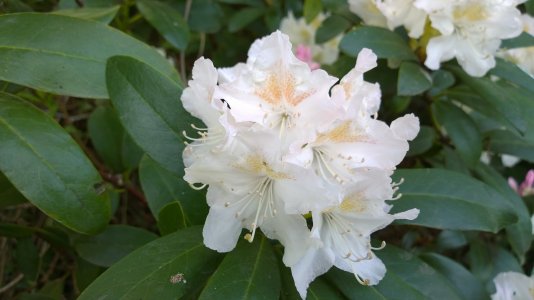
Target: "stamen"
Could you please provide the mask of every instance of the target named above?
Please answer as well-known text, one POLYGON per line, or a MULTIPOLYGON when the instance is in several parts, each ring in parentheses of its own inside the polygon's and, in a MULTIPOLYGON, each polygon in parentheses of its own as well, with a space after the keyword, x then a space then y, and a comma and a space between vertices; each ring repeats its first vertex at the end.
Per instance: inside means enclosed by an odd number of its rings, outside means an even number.
POLYGON ((396 187, 402 185, 404 182, 404 178, 402 178, 398 181, 400 182, 394 182, 392 183, 392 187, 396 187))
POLYGON ((196 186, 193 184, 189 184, 190 187, 195 190, 201 190, 207 186, 207 184, 203 184, 200 186, 196 186))
POLYGON ((375 250, 381 250, 385 248, 386 244, 385 240, 384 242, 383 240, 381 244, 379 247, 375 247, 371 246, 370 249, 375 250))
POLYGON ((363 280, 356 274, 354 274, 355 277, 359 284, 360 283, 361 285, 368 286, 370 282, 369 281, 368 279, 363 279, 363 280))
POLYGON ((191 123, 190 125, 193 129, 203 131, 207 131, 208 129, 209 128, 204 128, 198 127, 194 124, 191 123))
POLYGON ((390 200, 397 200, 401 198, 402 197, 402 193, 398 193, 400 194, 396 194, 398 195, 394 197, 390 200))

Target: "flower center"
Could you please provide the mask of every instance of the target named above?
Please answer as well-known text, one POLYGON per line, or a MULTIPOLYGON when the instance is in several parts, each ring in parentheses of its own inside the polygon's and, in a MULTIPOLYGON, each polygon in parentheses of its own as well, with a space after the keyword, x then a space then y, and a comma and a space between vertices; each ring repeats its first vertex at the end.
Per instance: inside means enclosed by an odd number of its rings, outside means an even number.
POLYGON ((488 16, 486 9, 483 4, 479 3, 470 3, 464 6, 455 8, 453 14, 454 19, 458 21, 463 21, 474 22, 483 20, 487 18, 488 16))

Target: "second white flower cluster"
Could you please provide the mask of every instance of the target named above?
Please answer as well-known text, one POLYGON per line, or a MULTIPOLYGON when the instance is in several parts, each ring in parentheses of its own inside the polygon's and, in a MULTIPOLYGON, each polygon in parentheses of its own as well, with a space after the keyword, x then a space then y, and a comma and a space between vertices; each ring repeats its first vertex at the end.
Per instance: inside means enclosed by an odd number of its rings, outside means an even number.
POLYGON ((419 130, 419 120, 413 115, 407 115, 392 122, 390 126, 376 119, 381 99, 380 86, 364 81, 363 74, 376 66, 376 56, 367 48, 359 53, 355 68, 339 81, 320 69, 314 70, 293 55, 288 37, 280 32, 276 32, 253 43, 248 53, 248 60, 231 68, 216 69, 210 60, 201 58, 195 62, 192 79, 182 95, 182 101, 185 108, 205 124, 205 128, 193 125, 198 137, 188 137, 192 141, 184 150, 185 180, 199 189, 208 185, 207 199, 210 209, 203 231, 205 246, 220 252, 229 252, 235 247, 243 228, 249 230, 243 237, 252 243, 259 229, 269 238, 278 240, 285 246, 283 262, 291 268, 297 289, 304 299, 310 282, 334 265, 355 275, 360 283, 368 285, 376 284, 384 277, 386 269, 381 260, 374 255, 369 236, 397 219, 413 219, 419 214, 417 209, 395 214, 389 214, 391 206, 385 201, 398 198, 397 183, 392 182, 391 175, 408 150, 408 140, 414 139, 419 130), (313 224, 310 231, 306 219, 311 217, 313 224))
POLYGON ((421 46, 425 47, 426 55, 425 65, 429 68, 434 70, 439 69, 440 63, 456 58, 458 62, 469 75, 477 77, 482 76, 496 64, 494 57, 499 49, 502 40, 518 37, 523 30, 520 10, 516 7, 526 0, 445 0, 441 1, 427 0, 349 0, 350 8, 354 13, 361 17, 364 22, 369 25, 388 27, 392 30, 399 26, 404 26, 410 37, 416 39, 420 38, 421 46))

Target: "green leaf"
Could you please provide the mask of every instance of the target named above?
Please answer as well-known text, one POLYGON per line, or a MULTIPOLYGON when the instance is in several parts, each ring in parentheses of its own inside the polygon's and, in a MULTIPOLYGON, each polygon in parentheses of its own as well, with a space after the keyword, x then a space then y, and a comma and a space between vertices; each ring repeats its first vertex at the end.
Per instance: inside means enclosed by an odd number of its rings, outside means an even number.
MULTIPOLYGON (((84 0, 83 3, 83 7, 86 8, 98 8, 109 7, 117 5, 121 3, 121 0, 84 0)), ((70 9, 79 8, 80 6, 76 1, 62 0, 60 0, 58 6, 61 9, 70 9)))
POLYGON ((202 239, 202 227, 191 227, 158 239, 138 249, 114 265, 92 283, 81 295, 78 300, 104 299, 178 299, 205 282, 204 270, 217 263, 219 259, 217 253, 204 247, 202 239))
POLYGON ((523 199, 514 191, 510 187, 507 182, 496 170, 489 166, 481 163, 480 162, 475 171, 476 175, 483 181, 494 188, 498 192, 511 204, 519 218, 518 222, 507 227, 506 226, 507 237, 514 251, 520 258, 524 258, 525 253, 528 251, 533 240, 531 217, 523 199))
POLYGON ((312 282, 309 287, 307 291, 307 300, 319 300, 323 299, 334 300, 341 300, 346 299, 342 295, 339 290, 337 290, 321 277, 312 282))
POLYGON ((88 134, 97 153, 107 166, 110 166, 114 171, 119 172, 124 170, 121 157, 122 153, 121 149, 122 145, 122 136, 124 135, 124 131, 116 114, 111 108, 103 107, 98 107, 91 115, 88 120, 88 134))
POLYGON ((262 16, 265 11, 265 8, 255 8, 245 8, 236 12, 229 20, 228 25, 228 32, 236 32, 248 25, 255 20, 262 16))
POLYGON ((493 103, 487 99, 476 94, 467 86, 459 86, 445 91, 444 94, 448 98, 459 102, 475 110, 479 113, 500 124, 506 128, 519 132, 517 128, 525 128, 526 126, 525 122, 521 119, 520 114, 516 107, 507 107, 504 102, 493 103))
POLYGON ((0 209, 5 207, 19 204, 23 203, 27 201, 24 197, 9 181, 4 174, 0 172, 0 209))
POLYGON ((447 134, 451 139, 456 149, 465 163, 472 167, 476 165, 478 162, 482 152, 482 137, 475 123, 466 112, 455 105, 444 101, 436 101, 431 106, 432 112, 438 123, 445 129, 447 134))
POLYGON ((410 62, 402 62, 399 69, 399 73, 397 85, 397 91, 398 95, 409 96, 417 95, 422 93, 427 90, 432 86, 432 80, 429 74, 421 68, 418 64, 410 62))
POLYGON ((431 148, 436 137, 436 134, 433 128, 428 126, 422 125, 418 134, 416 138, 409 143, 409 150, 406 156, 414 156, 422 154, 429 150, 431 148))
POLYGON ((436 71, 435 71, 431 74, 432 80, 433 85, 429 92, 431 95, 435 95, 450 87, 454 85, 455 81, 454 75, 451 73, 447 71, 443 70, 438 70, 436 71))
POLYGON ((534 162, 534 141, 529 140, 516 135, 513 132, 505 130, 495 130, 489 133, 490 140, 489 147, 490 150, 497 153, 503 153, 513 155, 521 158, 530 162, 534 162))
POLYGON ((178 81, 178 75, 171 65, 156 50, 134 39, 119 31, 98 22, 51 14, 24 13, 3 15, 0 18, 0 79, 37 89, 58 94, 87 98, 108 98, 104 76, 106 60, 110 57, 116 55, 128 55, 146 62, 164 74, 178 81))
POLYGON ((503 40, 501 44, 501 48, 506 49, 521 48, 534 46, 534 36, 526 32, 522 32, 519 36, 511 39, 503 40))
POLYGON ((400 187, 399 192, 403 195, 400 200, 394 202, 393 212, 404 211, 415 207, 420 210, 419 216, 414 220, 396 221, 405 224, 412 224, 441 229, 464 230, 473 230, 497 232, 504 227, 517 221, 517 215, 506 199, 487 185, 470 177, 455 172, 438 169, 405 169, 396 171, 393 178, 397 181, 404 177, 404 182, 400 187))
POLYGON ((193 189, 189 187, 188 183, 181 178, 166 170, 159 164, 145 155, 141 162, 139 173, 142 188, 147 198, 148 205, 154 217, 158 220, 162 208, 166 205, 175 201, 180 202, 185 214, 185 222, 188 224, 203 224, 208 211, 208 207, 206 203, 204 193, 193 189))
POLYGON ((534 92, 534 78, 520 68, 515 64, 504 60, 499 58, 496 59, 497 62, 496 67, 490 70, 490 74, 494 75, 512 82, 530 91, 530 92, 534 92))
POLYGON ((8 94, 0 94, 0 162, 0 170, 27 199, 52 218, 69 228, 78 232, 91 234, 100 231, 107 223, 110 217, 110 203, 107 194, 98 195, 93 186, 101 182, 101 178, 89 160, 70 136, 53 120, 43 112, 28 104, 8 94))
POLYGON ((182 87, 170 79, 148 65, 131 57, 113 57, 107 63, 106 78, 111 100, 119 116, 120 121, 125 129, 137 144, 152 158, 166 168, 181 177, 184 173, 184 167, 181 155, 186 140, 182 132, 189 127, 196 120, 183 109, 180 99, 182 87))
POLYGON ((0 236, 18 238, 24 238, 29 237, 34 233, 34 229, 30 227, 15 224, 5 223, 0 223, 0 236))
POLYGON ((201 294, 198 300, 217 299, 277 299, 280 294, 280 281, 279 272, 275 255, 269 241, 264 237, 256 239, 254 243, 249 243, 243 240, 239 242, 236 248, 227 254, 215 272, 208 281, 201 294))
POLYGON ((440 251, 452 249, 456 249, 467 245, 467 240, 464 233, 462 231, 452 230, 442 230, 437 237, 436 246, 440 251))
POLYGON ((77 257, 76 261, 76 265, 74 273, 74 280, 76 287, 80 292, 84 290, 103 272, 104 268, 94 265, 84 260, 79 257, 77 257))
POLYGON ((220 30, 221 26, 221 20, 224 20, 224 14, 221 7, 217 1, 213 0, 196 0, 191 2, 191 8, 189 17, 188 24, 191 30, 200 32, 211 33, 216 33, 220 30))
POLYGON ((349 299, 435 299, 437 294, 442 299, 461 299, 458 293, 452 284, 441 274, 416 256, 411 253, 389 245, 384 249, 376 252, 377 256, 381 258, 387 267, 387 273, 377 286, 365 286, 361 285, 355 280, 354 275, 335 268, 327 273, 327 278, 334 285, 349 299))
POLYGON ((79 256, 92 264, 105 267, 109 267, 136 249, 156 239, 157 235, 144 229, 125 225, 110 225, 107 229, 98 235, 86 237, 82 237, 75 242, 75 248, 79 256))
POLYGON ((305 19, 307 23, 309 23, 314 20, 317 15, 322 11, 322 4, 321 0, 304 0, 304 5, 303 14, 305 19))
POLYGON ((22 272, 25 276, 25 280, 31 282, 36 281, 40 265, 40 261, 39 252, 31 237, 17 239, 15 250, 15 262, 18 270, 22 272))
POLYGON ((175 201, 170 203, 169 203, 161 208, 157 218, 157 225, 161 235, 167 235, 176 231, 187 227, 190 225, 187 221, 184 211, 179 201, 175 201))
POLYGON ((320 44, 324 43, 341 34, 351 26, 351 24, 348 20, 341 16, 337 15, 331 15, 325 19, 316 31, 315 40, 316 43, 320 44))
POLYGON ((486 242, 479 238, 475 238, 471 241, 469 251, 466 256, 471 271, 475 276, 486 284, 492 281, 498 273, 510 271, 523 273, 521 266, 517 260, 512 254, 495 244, 486 242))
POLYGON ((449 281, 456 289, 456 290, 462 299, 470 299, 474 300, 479 299, 481 300, 490 298, 484 288, 484 287, 480 281, 460 264, 451 259, 436 253, 425 253, 419 257, 441 274, 446 277, 449 281))
POLYGON ((181 13, 168 4, 164 2, 152 0, 137 0, 136 4, 141 13, 151 25, 155 27, 158 31, 171 45, 180 50, 186 50, 189 40, 189 28, 181 13))
POLYGON ((417 60, 416 56, 409 47, 407 42, 394 32, 383 28, 368 26, 360 26, 346 34, 343 38, 340 44, 341 51, 350 56, 355 57, 364 48, 369 48, 380 58, 389 58, 403 60, 417 60))
POLYGON ((54 11, 51 14, 62 15, 77 18, 92 20, 100 22, 104 24, 109 24, 114 18, 120 8, 119 4, 114 6, 101 8, 86 7, 82 8, 66 9, 54 11))
POLYGON ((525 132, 527 125, 519 103, 519 99, 509 92, 504 89, 494 82, 487 78, 477 78, 467 75, 464 71, 457 67, 451 67, 451 70, 465 83, 474 91, 479 95, 481 100, 479 105, 495 109, 500 114, 520 132, 525 132))

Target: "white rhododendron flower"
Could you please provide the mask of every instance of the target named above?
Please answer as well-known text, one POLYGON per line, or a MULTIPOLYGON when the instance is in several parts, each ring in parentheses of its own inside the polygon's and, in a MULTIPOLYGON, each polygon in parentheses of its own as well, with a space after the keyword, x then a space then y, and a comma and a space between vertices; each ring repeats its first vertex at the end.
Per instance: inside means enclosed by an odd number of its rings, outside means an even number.
POLYGON ((422 0, 415 0, 414 5, 428 14, 432 27, 439 31, 440 35, 430 39, 426 49, 427 56, 425 65, 431 69, 439 69, 440 63, 455 58, 465 71, 472 76, 483 76, 489 70, 495 66, 495 60, 494 56, 499 48, 502 40, 518 36, 522 30, 520 11, 515 7, 524 0, 452 0, 444 1, 422 0))
MULTIPOLYGON (((519 48, 502 51, 500 54, 502 57, 516 64, 527 73, 534 78, 534 46, 529 47, 519 48)), ((534 17, 532 17, 527 14, 523 14, 521 17, 522 22, 524 31, 534 36, 534 17)))
POLYGON ((284 263, 291 268, 298 290, 304 299, 310 281, 334 265, 355 275, 356 279, 363 284, 377 284, 385 274, 387 267, 373 254, 369 235, 398 219, 414 219, 418 213, 417 209, 393 215, 389 214, 390 206, 385 201, 400 198, 395 194, 398 184, 392 183, 390 176, 408 151, 408 141, 414 139, 419 130, 419 120, 412 114, 399 118, 388 125, 376 119, 381 97, 379 86, 365 81, 363 74, 376 66, 376 56, 368 49, 363 49, 358 56, 355 68, 339 81, 320 69, 312 70, 309 65, 295 56, 288 36, 278 31, 253 43, 248 53, 247 61, 230 68, 216 70, 210 60, 201 58, 195 62, 192 79, 182 95, 184 107, 203 122, 206 128, 193 125, 199 137, 188 137, 191 141, 184 150, 185 178, 196 190, 208 186, 206 198, 210 209, 203 231, 204 242, 207 247, 222 252, 229 252, 236 246, 243 228, 249 231, 243 237, 251 243, 260 229, 267 238, 279 240, 284 247, 284 263), (309 230, 305 216, 312 216, 313 228, 309 230))
POLYGON ((496 288, 496 293, 490 296, 492 300, 534 300, 534 277, 529 277, 523 274, 515 272, 505 272, 497 275, 493 280, 496 288))
POLYGON ((401 25, 406 28, 410 37, 414 38, 418 38, 423 34, 426 21, 426 12, 414 6, 414 0, 377 0, 376 4, 381 13, 386 17, 388 27, 392 30, 401 25))
POLYGON ((382 27, 387 27, 388 23, 386 18, 378 8, 375 0, 348 0, 350 12, 352 12, 362 19, 363 22, 367 25, 382 27))
POLYGON ((293 14, 290 12, 287 17, 283 18, 280 25, 280 31, 288 35, 293 46, 293 50, 297 57, 304 61, 311 63, 326 64, 326 65, 334 63, 337 59, 339 55, 339 49, 338 47, 342 37, 341 34, 321 44, 317 44, 315 41, 316 32, 326 18, 326 16, 322 13, 318 14, 317 17, 308 24, 304 18, 295 18, 293 14), (299 55, 299 47, 301 52, 310 50, 312 56, 306 61, 307 56, 303 56, 299 55))

